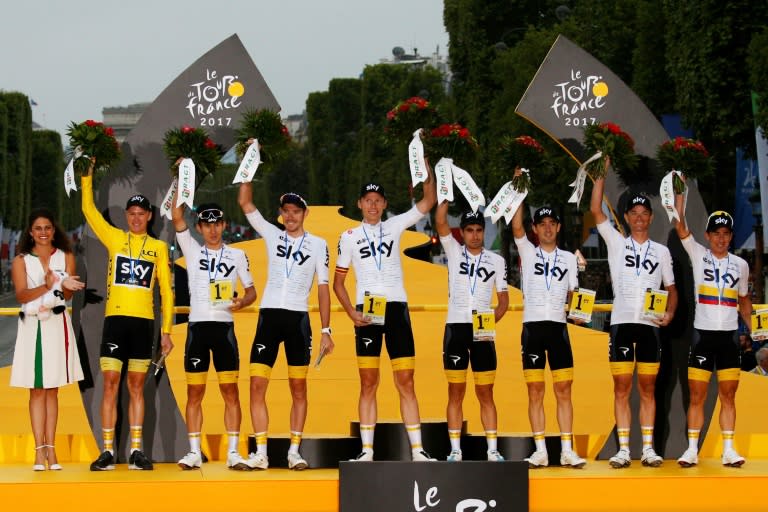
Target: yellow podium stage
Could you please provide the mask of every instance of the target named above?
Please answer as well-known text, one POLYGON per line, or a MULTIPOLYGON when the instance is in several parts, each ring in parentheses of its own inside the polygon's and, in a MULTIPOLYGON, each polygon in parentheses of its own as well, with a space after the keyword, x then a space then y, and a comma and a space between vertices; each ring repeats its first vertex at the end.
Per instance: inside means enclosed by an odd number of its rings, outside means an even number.
MULTIPOLYGON (((172 508, 185 511, 248 508, 261 511, 338 511, 338 470, 322 469, 293 472, 282 469, 240 473, 224 469, 223 410, 215 375, 211 370, 204 404, 203 449, 212 460, 200 470, 183 472, 175 464, 157 464, 154 472, 128 471, 123 463, 113 472, 91 473, 87 465, 99 455, 76 385, 61 389, 57 450, 64 471, 32 473, 34 445, 30 431, 26 390, 4 387, 0 399, 0 501, 6 510, 28 509, 66 511, 97 507, 112 510, 172 508)), ((564 510, 768 510, 760 496, 762 485, 768 484, 768 410, 765 406, 768 379, 743 372, 737 399, 738 416, 735 447, 748 461, 740 470, 720 466, 720 432, 715 418, 702 447, 700 466, 684 470, 668 459, 661 468, 643 468, 637 460, 626 470, 609 470, 607 462, 594 460, 613 425, 612 382, 607 360, 607 334, 569 324, 575 363, 573 394, 575 449, 590 460, 582 471, 554 467, 530 472, 530 509, 535 511, 564 510)), ((448 389, 442 368, 442 342, 447 300, 447 273, 444 267, 402 257, 416 343, 416 389, 423 421, 444 420, 448 389)), ((349 435, 350 422, 357 419, 358 381, 352 324, 334 300, 331 324, 337 349, 317 368, 309 368, 309 409, 304 438, 349 435)), ((527 394, 520 361, 521 311, 510 311, 497 327, 498 368, 495 389, 500 435, 525 434, 530 430, 527 415, 527 394)), ((257 320, 257 312, 237 313, 236 328, 241 357, 240 388, 243 417, 241 452, 246 450, 247 433, 251 431, 248 413, 248 358, 257 320)), ((280 354, 268 392, 271 436, 287 435, 290 402, 285 361, 280 354)), ((342 231, 358 223, 339 215, 336 207, 312 207, 306 222, 307 230, 326 239, 333 250, 342 231)), ((167 373, 180 409, 185 411, 186 385, 182 361, 186 324, 175 325, 173 335, 176 348, 167 362, 167 373)), ((383 356, 378 412, 380 421, 399 421, 399 405, 387 358, 383 356)), ((235 244, 247 251, 259 296, 264 288, 266 257, 263 240, 235 244)), ((469 390, 463 407, 469 433, 482 435, 477 400, 469 390)), ((547 433, 558 433, 551 380, 547 372, 547 433)), ((401 246, 408 247, 428 242, 424 235, 406 231, 401 246)), ((320 333, 315 289, 310 295, 312 332, 320 333)), ((510 290, 510 303, 521 304, 520 290, 510 290)), ((0 382, 9 383, 10 367, 0 369, 0 382)), ((354 275, 350 271, 348 288, 353 291, 354 275)), ((271 459, 283 458, 285 453, 269 453, 271 459)), ((331 275, 337 254, 331 250, 331 275)), ((444 459, 447 454, 432 454, 444 459)))

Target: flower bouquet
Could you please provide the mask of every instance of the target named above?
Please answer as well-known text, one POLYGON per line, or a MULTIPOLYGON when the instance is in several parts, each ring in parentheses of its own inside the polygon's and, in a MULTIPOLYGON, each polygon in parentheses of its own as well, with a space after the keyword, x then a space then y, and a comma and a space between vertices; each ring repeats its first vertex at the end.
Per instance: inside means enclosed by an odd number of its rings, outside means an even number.
POLYGON ((259 154, 263 164, 274 164, 282 158, 290 147, 291 138, 287 128, 282 122, 279 114, 266 109, 251 110, 244 113, 241 119, 239 127, 236 131, 236 152, 239 159, 243 158, 249 147, 248 140, 257 139, 260 146, 259 154))
MULTIPOLYGON (((714 168, 713 160, 701 141, 681 137, 677 137, 660 145, 657 151, 657 158, 662 167, 670 171, 678 171, 688 178, 700 179, 711 175, 714 168)), ((673 186, 676 194, 682 194, 686 187, 683 181, 678 174, 673 173, 673 186)))
POLYGON ((386 114, 386 122, 384 130, 387 141, 393 143, 407 142, 411 140, 415 131, 421 128, 426 128, 434 125, 437 121, 437 112, 427 100, 419 96, 415 96, 400 102, 386 114))
POLYGON ((519 168, 523 171, 519 176, 515 175, 512 179, 512 185, 517 192, 527 192, 530 187, 530 180, 529 171, 534 168, 538 168, 542 166, 544 162, 544 148, 532 137, 525 135, 516 137, 510 136, 504 137, 498 150, 497 161, 501 172, 506 174, 519 168))
POLYGON ((611 165, 619 177, 625 183, 630 183, 634 181, 633 170, 637 167, 638 158, 634 151, 634 140, 617 125, 613 123, 606 122, 587 126, 584 132, 584 145, 589 153, 594 154, 602 152, 600 157, 590 161, 586 164, 586 170, 593 179, 604 178, 607 172, 608 158, 611 165))
POLYGON ((198 182, 208 175, 216 172, 220 165, 220 160, 223 153, 218 145, 209 138, 205 130, 184 125, 183 127, 170 129, 165 133, 163 141, 163 148, 171 167, 171 171, 174 176, 178 173, 179 158, 190 159, 194 162, 196 170, 203 171, 198 182))
POLYGON ((444 157, 451 158, 465 166, 473 160, 478 150, 479 146, 477 142, 468 129, 459 124, 442 124, 430 131, 424 142, 426 151, 431 161, 435 162, 444 157))
POLYGON ((67 157, 73 161, 74 169, 81 174, 86 174, 90 165, 90 157, 94 157, 96 161, 96 171, 105 171, 120 158, 120 146, 115 138, 113 129, 104 125, 103 123, 91 120, 87 120, 81 123, 71 123, 67 131, 67 135, 70 139, 70 146, 67 157))

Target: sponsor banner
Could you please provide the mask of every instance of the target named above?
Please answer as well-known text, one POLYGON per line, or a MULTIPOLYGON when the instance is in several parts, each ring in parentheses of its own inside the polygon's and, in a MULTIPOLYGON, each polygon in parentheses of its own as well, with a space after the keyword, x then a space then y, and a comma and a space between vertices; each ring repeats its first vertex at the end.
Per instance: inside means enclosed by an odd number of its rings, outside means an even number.
POLYGON ((738 249, 754 249, 754 226, 755 220, 752 210, 751 199, 759 183, 759 170, 757 161, 745 157, 743 149, 737 148, 736 157, 735 200, 733 214, 734 221, 733 246, 738 249))
POLYGON ((339 499, 341 512, 389 512, 393 511, 434 512, 476 512, 487 511, 521 512, 529 510, 528 481, 528 463, 519 461, 491 462, 467 461, 461 463, 441 462, 418 463, 408 462, 341 462, 339 466, 340 482, 339 499))
MULTIPOLYGON (((556 40, 516 108, 516 113, 533 123, 556 141, 580 164, 590 156, 583 146, 584 128, 590 124, 608 122, 617 124, 634 139, 636 153, 650 159, 647 165, 658 165, 655 156, 658 146, 670 138, 654 115, 625 83, 605 65, 571 41, 561 35, 556 40)), ((688 201, 688 212, 689 229, 702 240, 706 221, 706 211, 695 183, 690 185, 691 190, 688 201)), ((612 210, 618 214, 614 219, 621 221, 623 194, 626 188, 613 173, 609 173, 606 182, 605 198, 612 210)), ((653 222, 648 232, 655 241, 666 243, 670 224, 653 222)), ((639 188, 652 195, 653 211, 661 211, 662 207, 658 198, 658 182, 645 184, 639 188)))

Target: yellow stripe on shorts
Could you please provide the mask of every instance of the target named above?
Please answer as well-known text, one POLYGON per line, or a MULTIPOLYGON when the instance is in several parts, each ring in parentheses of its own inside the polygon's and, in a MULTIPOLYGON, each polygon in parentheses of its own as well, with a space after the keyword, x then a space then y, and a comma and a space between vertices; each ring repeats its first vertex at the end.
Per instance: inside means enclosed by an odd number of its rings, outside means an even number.
POLYGON ((703 382, 709 382, 712 372, 704 369, 688 367, 688 379, 703 382))
POLYGON ((151 359, 129 359, 128 364, 127 371, 131 372, 146 373, 150 365, 151 359))
POLYGON ((574 372, 572 367, 568 368, 564 368, 552 371, 553 382, 563 382, 572 381, 574 372))
POLYGON ((272 369, 270 366, 259 363, 250 363, 249 368, 249 373, 250 377, 260 377, 264 378, 269 379, 271 375, 272 369))
POLYGON ((459 384, 466 382, 467 369, 463 370, 444 370, 448 383, 459 384))
POLYGON ((391 366, 393 371, 407 370, 411 370, 415 369, 415 357, 402 357, 391 360, 391 366))
POLYGON ((306 379, 308 371, 308 365, 300 366, 292 366, 288 365, 288 377, 295 379, 306 379))
POLYGON ((634 361, 627 361, 625 362, 611 362, 609 363, 611 374, 615 376, 620 375, 631 375, 634 371, 634 361))
POLYGON ((358 356, 357 358, 358 368, 365 369, 378 369, 380 365, 380 357, 366 356, 358 356))
POLYGON ((207 372, 186 372, 186 381, 188 385, 205 385, 207 382, 207 372))
POLYGON ((107 357, 100 357, 100 369, 103 371, 112 371, 121 372, 123 364, 121 360, 113 358, 107 357))
POLYGON ((473 372, 473 374, 475 385, 487 385, 494 384, 495 380, 496 372, 495 370, 493 371, 473 372))
POLYGON ((524 379, 527 383, 544 382, 545 378, 544 369, 524 369, 523 371, 524 375, 524 379))
POLYGON ((235 370, 231 371, 225 371, 217 372, 217 376, 218 378, 219 384, 228 384, 237 383, 239 376, 239 371, 235 370))
POLYGON ((717 370, 718 381, 739 381, 740 377, 741 369, 739 368, 728 368, 727 369, 717 370))
POLYGON ((638 375, 657 375, 659 371, 660 363, 637 362, 637 366, 638 370, 638 375))

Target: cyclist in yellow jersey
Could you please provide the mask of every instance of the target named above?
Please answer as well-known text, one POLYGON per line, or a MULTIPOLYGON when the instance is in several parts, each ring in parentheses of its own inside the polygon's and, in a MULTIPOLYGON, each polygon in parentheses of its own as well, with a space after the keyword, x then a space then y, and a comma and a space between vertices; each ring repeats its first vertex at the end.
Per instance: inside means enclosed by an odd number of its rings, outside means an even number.
POLYGON ((129 418, 131 442, 129 469, 153 470, 152 463, 141 450, 142 427, 144 418, 144 402, 143 391, 146 375, 152 356, 152 347, 155 336, 153 292, 155 281, 159 284, 162 300, 161 351, 167 356, 174 347, 170 337, 174 301, 173 297, 167 244, 148 235, 147 228, 152 216, 151 204, 147 198, 139 194, 132 196, 126 203, 126 220, 130 230, 124 231, 109 224, 94 205, 92 178, 95 160, 93 159, 87 175, 82 176, 82 210, 88 224, 108 251, 107 300, 100 355, 100 365, 103 375, 103 395, 101 407, 101 417, 103 433, 103 452, 90 466, 91 471, 114 470, 114 430, 117 413, 117 397, 123 363, 127 361, 127 385, 129 393, 129 418))

